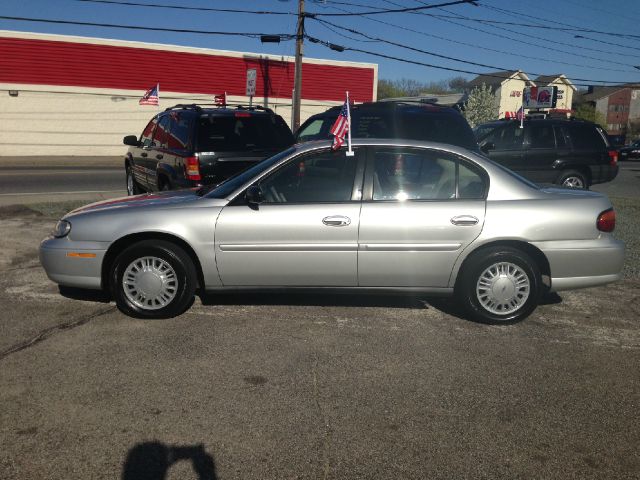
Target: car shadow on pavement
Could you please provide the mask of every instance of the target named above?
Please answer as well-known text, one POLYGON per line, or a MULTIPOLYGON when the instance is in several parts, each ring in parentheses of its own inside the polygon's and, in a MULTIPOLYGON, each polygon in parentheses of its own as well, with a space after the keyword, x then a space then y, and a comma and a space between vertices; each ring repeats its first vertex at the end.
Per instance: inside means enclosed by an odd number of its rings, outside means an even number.
POLYGON ((100 290, 94 290, 63 286, 58 286, 59 292, 63 297, 75 300, 104 303, 109 303, 111 299, 109 294, 100 290))
POLYGON ((169 446, 157 441, 150 441, 137 444, 129 450, 127 457, 123 465, 121 480, 165 480, 171 467, 181 461, 190 461, 193 469, 197 476, 198 480, 217 480, 217 475, 213 457, 206 452, 203 445, 181 446, 169 446))

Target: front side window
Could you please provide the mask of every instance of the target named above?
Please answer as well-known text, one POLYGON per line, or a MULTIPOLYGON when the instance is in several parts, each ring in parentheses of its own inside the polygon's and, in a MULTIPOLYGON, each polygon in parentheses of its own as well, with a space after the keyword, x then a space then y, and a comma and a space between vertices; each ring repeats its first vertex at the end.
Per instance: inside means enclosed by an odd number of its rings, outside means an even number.
POLYGON ((524 130, 514 124, 510 124, 502 128, 496 129, 484 138, 483 143, 493 143, 495 147, 495 150, 518 150, 522 148, 524 135, 524 130))
POLYGON ((346 202, 351 201, 357 164, 359 155, 357 149, 355 156, 347 157, 344 151, 335 152, 327 150, 296 158, 286 164, 260 183, 266 203, 346 202))
POLYGON ((376 151, 373 155, 373 200, 394 201, 420 200, 483 199, 486 193, 487 183, 480 169, 449 153, 436 150, 425 150, 396 148, 376 151))
POLYGON ((149 147, 152 142, 152 138, 155 128, 157 124, 157 117, 154 117, 147 125, 141 135, 140 142, 143 147, 149 147))

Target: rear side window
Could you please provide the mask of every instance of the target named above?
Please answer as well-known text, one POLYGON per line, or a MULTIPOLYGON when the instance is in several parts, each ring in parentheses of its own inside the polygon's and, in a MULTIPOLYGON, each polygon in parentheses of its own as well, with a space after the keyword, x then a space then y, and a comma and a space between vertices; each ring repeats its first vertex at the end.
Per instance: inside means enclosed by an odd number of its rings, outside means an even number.
POLYGON ((293 137, 289 128, 281 117, 274 115, 256 115, 236 113, 235 115, 204 115, 197 119, 197 150, 202 151, 258 151, 264 149, 283 149, 293 144, 293 137))
POLYGON ((595 126, 589 125, 579 125, 569 125, 568 130, 572 145, 574 149, 580 149, 601 150, 605 148, 606 146, 605 142, 602 136, 597 130, 595 126))
POLYGON ((172 111, 169 116, 171 125, 170 128, 170 134, 168 138, 168 148, 182 150, 188 149, 190 138, 192 116, 183 112, 177 111, 172 111))

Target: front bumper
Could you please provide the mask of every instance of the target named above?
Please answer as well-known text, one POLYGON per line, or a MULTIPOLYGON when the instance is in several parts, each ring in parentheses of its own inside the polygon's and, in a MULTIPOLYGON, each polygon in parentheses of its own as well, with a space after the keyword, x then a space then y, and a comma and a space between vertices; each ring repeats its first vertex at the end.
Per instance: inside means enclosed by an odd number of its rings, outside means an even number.
POLYGON ((92 289, 102 289, 102 263, 109 244, 102 242, 77 242, 64 238, 48 237, 41 242, 39 252, 40 261, 48 277, 54 282, 64 286, 92 289))
POLYGON ((549 261, 551 274, 551 291, 557 291, 590 287, 607 284, 621 279, 624 260, 625 247, 623 242, 615 239, 609 235, 605 235, 593 240, 534 242, 533 244, 543 252, 549 261))

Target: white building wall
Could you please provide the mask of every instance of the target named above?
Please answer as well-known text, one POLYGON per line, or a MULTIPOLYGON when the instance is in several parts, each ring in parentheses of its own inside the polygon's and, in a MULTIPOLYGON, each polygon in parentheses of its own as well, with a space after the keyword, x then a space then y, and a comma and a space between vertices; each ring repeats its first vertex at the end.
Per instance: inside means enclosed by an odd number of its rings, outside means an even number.
MULTIPOLYGON (((124 155, 127 148, 121 142, 125 135, 139 135, 152 116, 159 111, 179 103, 213 103, 212 97, 160 91, 160 107, 139 105, 138 101, 145 92, 139 91, 33 85, 0 84, 0 156, 60 155, 77 156, 109 156, 124 155), (18 91, 18 97, 10 96, 8 91, 18 91)), ((264 99, 255 97, 252 104, 267 106, 283 117, 287 124, 291 124, 291 99, 268 98, 268 105, 263 105, 264 99)), ((301 121, 309 117, 341 102, 307 101, 303 99, 301 107, 301 121)), ((231 104, 249 104, 249 97, 230 96, 227 101, 231 104)))

